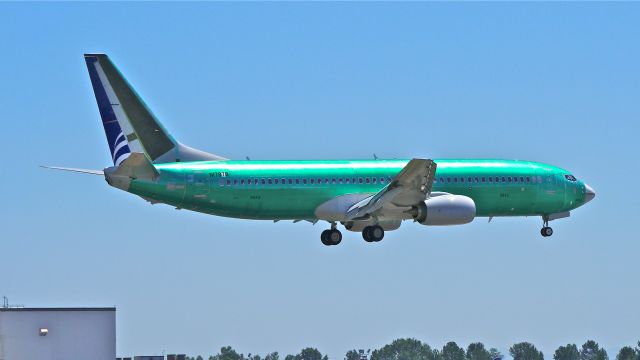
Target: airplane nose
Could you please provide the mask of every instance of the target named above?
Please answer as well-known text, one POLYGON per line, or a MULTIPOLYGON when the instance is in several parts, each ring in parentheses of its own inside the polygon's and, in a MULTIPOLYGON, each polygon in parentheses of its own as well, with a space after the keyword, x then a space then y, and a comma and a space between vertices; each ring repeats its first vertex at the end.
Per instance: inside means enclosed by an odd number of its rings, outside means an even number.
POLYGON ((596 194, 595 192, 589 185, 585 184, 585 198, 584 202, 586 203, 590 201, 594 198, 596 194))

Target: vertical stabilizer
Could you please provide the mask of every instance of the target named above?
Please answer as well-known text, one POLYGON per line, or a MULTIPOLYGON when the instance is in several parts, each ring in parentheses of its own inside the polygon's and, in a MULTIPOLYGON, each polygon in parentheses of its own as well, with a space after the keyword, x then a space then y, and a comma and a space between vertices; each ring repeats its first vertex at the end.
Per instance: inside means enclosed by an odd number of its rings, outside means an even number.
POLYGON ((85 54, 85 59, 114 163, 117 166, 133 152, 145 153, 153 163, 184 161, 221 160, 225 158, 188 147, 176 141, 157 119, 135 91, 105 54, 85 54))

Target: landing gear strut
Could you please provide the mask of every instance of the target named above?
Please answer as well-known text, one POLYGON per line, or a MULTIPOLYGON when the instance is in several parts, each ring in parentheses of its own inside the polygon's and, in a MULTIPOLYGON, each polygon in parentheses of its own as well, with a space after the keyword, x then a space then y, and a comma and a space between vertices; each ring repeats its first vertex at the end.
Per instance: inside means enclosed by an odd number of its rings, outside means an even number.
POLYGON ((543 226, 540 232, 543 237, 549 237, 553 235, 553 230, 552 228, 548 226, 548 221, 549 223, 548 217, 544 216, 543 217, 543 226))
POLYGON ((331 225, 331 229, 325 230, 321 233, 321 241, 324 245, 329 246, 338 245, 342 240, 342 235, 340 231, 336 229, 336 223, 332 223, 331 225))
POLYGON ((381 241, 384 237, 384 230, 381 226, 377 225, 373 225, 375 226, 367 226, 363 229, 362 234, 364 240, 368 242, 376 242, 381 241))

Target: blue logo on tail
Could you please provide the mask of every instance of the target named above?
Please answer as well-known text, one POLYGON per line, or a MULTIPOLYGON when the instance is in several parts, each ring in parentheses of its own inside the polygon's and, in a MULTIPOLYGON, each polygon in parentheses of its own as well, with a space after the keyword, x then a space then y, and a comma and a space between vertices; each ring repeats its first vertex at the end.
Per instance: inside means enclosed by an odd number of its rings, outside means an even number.
POLYGON ((87 56, 85 58, 89 74, 96 99, 110 150, 114 164, 117 166, 129 156, 131 152, 126 137, 119 124, 115 113, 106 91, 98 73, 97 67, 99 64, 97 57, 87 56))

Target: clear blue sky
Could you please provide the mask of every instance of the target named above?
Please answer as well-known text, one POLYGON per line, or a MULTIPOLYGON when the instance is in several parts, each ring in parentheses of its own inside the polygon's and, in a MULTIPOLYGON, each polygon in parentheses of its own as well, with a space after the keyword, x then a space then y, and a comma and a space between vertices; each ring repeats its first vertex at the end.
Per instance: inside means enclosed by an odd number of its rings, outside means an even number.
POLYGON ((0 294, 28 306, 117 306, 118 354, 151 354, 165 351, 209 355, 228 343, 243 353, 292 352, 311 345, 339 360, 351 347, 377 348, 398 337, 416 337, 438 348, 451 339, 464 346, 478 340, 507 352, 510 343, 531 340, 549 357, 557 346, 593 338, 612 352, 640 339, 639 193, 638 140, 640 107, 640 4, 364 3, 15 4, 0 5, 0 112, 3 124, 0 229, 0 294), (431 228, 409 223, 376 244, 366 244, 358 233, 347 233, 341 246, 326 248, 318 240, 322 225, 254 222, 212 217, 148 203, 110 187, 99 177, 54 172, 37 168, 40 163, 100 169, 111 162, 82 56, 84 52, 107 52, 171 132, 184 143, 231 158, 276 159, 402 157, 480 157, 537 160, 568 169, 596 189, 597 199, 565 219, 554 222, 555 236, 541 239, 539 218, 479 220, 461 227, 431 228))

